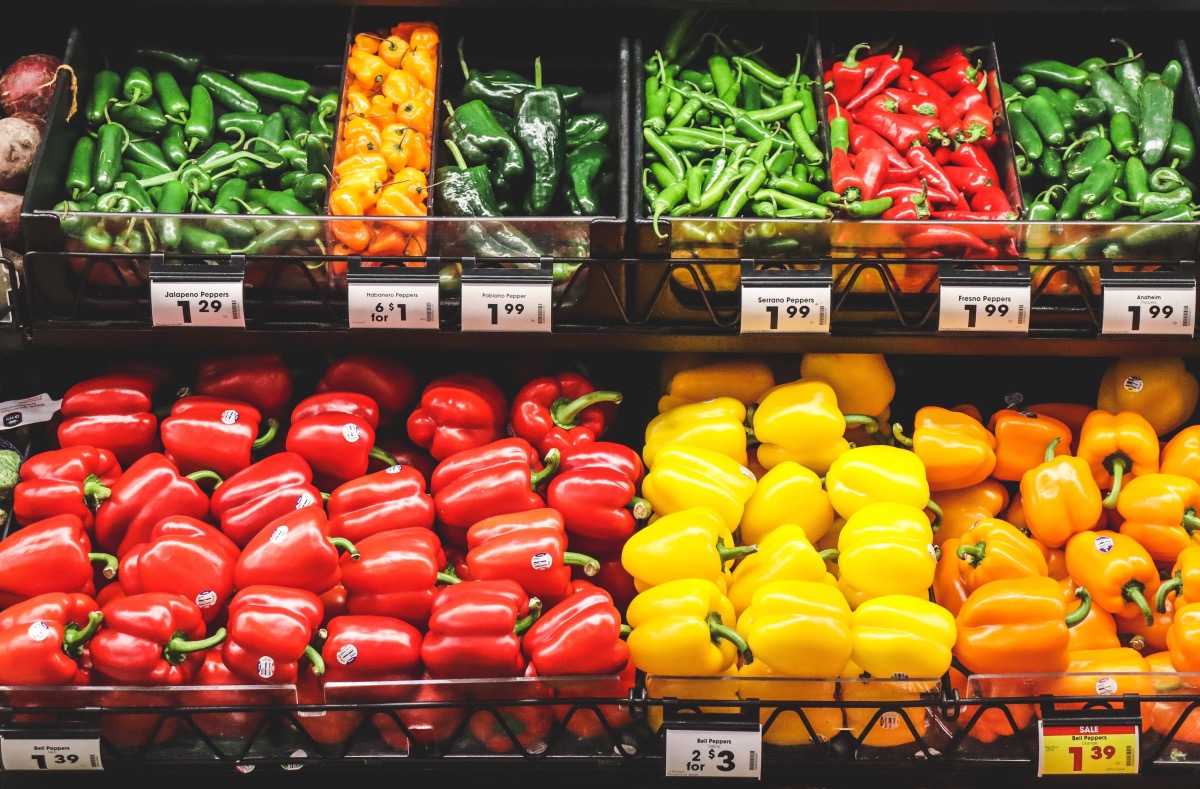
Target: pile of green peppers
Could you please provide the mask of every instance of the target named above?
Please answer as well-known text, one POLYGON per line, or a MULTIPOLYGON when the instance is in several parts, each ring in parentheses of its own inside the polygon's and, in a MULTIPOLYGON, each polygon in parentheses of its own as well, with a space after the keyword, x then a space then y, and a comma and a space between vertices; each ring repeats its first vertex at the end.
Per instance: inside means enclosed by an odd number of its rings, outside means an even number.
POLYGON ((260 70, 243 70, 232 74, 208 66, 203 59, 166 50, 144 49, 134 53, 134 64, 121 73, 108 67, 96 72, 84 101, 85 131, 74 144, 64 183, 67 197, 55 205, 63 232, 89 250, 129 253, 174 252, 215 255, 264 253, 295 243, 320 246, 321 222, 309 218, 281 222, 272 217, 311 217, 319 214, 330 182, 330 153, 339 105, 338 92, 318 93, 308 81, 260 70), (78 212, 134 214, 129 219, 99 218, 78 212), (184 218, 184 214, 209 215, 202 219, 184 218), (153 219, 135 216, 141 213, 157 214, 153 219))
POLYGON ((477 217, 524 216, 603 216, 615 213, 616 160, 609 123, 604 114, 578 111, 586 95, 582 87, 543 83, 540 57, 535 60, 533 78, 508 70, 483 71, 467 67, 460 39, 458 50, 465 81, 457 105, 447 101, 442 138, 454 163, 439 168, 435 174, 438 213, 448 216, 477 217))

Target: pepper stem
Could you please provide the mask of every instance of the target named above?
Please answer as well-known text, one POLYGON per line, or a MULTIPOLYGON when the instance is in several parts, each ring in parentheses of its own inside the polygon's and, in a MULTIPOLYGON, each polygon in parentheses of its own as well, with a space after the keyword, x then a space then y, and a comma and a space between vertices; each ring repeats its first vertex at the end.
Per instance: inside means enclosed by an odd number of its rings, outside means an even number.
POLYGON ((325 663, 321 654, 314 646, 308 645, 304 651, 303 656, 308 659, 311 664, 311 670, 314 675, 321 676, 325 673, 326 668, 325 663))
POLYGON ((62 647, 63 652, 73 658, 81 655, 84 647, 99 630, 100 625, 103 620, 103 614, 99 611, 93 611, 89 613, 87 622, 82 629, 74 624, 68 625, 64 631, 62 647))
POLYGON ((85 502, 90 508, 94 509, 111 495, 111 489, 102 484, 98 476, 93 474, 86 477, 83 486, 83 493, 85 502))
POLYGON ((931 527, 933 531, 937 531, 944 516, 942 509, 933 500, 929 500, 925 505, 925 509, 927 509, 934 513, 934 517, 931 523, 931 527))
POLYGON ((1154 621, 1154 613, 1143 595, 1143 583, 1136 581, 1130 581, 1123 589, 1123 597, 1128 600, 1135 603, 1144 615, 1145 621, 1148 626, 1153 625, 1154 621))
POLYGON ((632 631, 632 627, 627 624, 623 623, 620 627, 619 633, 619 637, 624 638, 628 636, 632 631))
POLYGON ((534 85, 535 89, 542 89, 542 68, 540 56, 535 58, 534 71, 534 85))
POLYGON ((267 429, 265 433, 253 442, 252 449, 256 450, 261 449, 271 443, 276 436, 279 426, 279 422, 273 418, 268 420, 267 425, 267 429))
POLYGON ((549 477, 556 473, 559 467, 561 457, 560 452, 557 448, 552 448, 547 454, 544 459, 544 467, 541 471, 531 472, 531 488, 536 491, 549 477))
POLYGON ((869 434, 874 435, 880 432, 880 425, 877 419, 871 416, 860 414, 844 414, 844 420, 849 425, 863 425, 869 434))
POLYGON ((1049 444, 1045 453, 1044 462, 1049 462, 1053 460, 1056 455, 1056 449, 1061 440, 1061 437, 1055 437, 1049 444))
POLYGON ((1155 609, 1160 613, 1166 613, 1166 601, 1167 595, 1173 592, 1179 594, 1182 588, 1182 582, 1181 573, 1177 571, 1171 579, 1163 582, 1160 586, 1155 596, 1155 609))
POLYGON ((653 513, 653 509, 651 503, 642 497, 634 496, 626 507, 632 512, 635 519, 642 520, 649 518, 653 513))
POLYGON ((460 36, 457 47, 458 59, 463 73, 464 79, 469 80, 470 78, 470 71, 465 61, 464 50, 464 38, 460 36))
POLYGON ((221 627, 211 636, 204 639, 192 641, 186 639, 182 633, 177 632, 164 647, 163 655, 166 660, 173 665, 177 665, 183 662, 187 654, 209 649, 221 643, 225 639, 227 632, 225 628, 221 627))
POLYGON ((192 481, 199 482, 205 480, 215 480, 214 490, 223 483, 223 478, 215 472, 210 470, 200 470, 184 476, 192 481))
POLYGON ((1190 537, 1194 531, 1200 528, 1200 517, 1198 517, 1195 508, 1186 509, 1182 520, 1181 525, 1188 533, 1190 537))
POLYGON ((360 555, 353 543, 347 539, 342 537, 329 537, 328 540, 336 548, 345 551, 355 561, 359 560, 360 555))
POLYGON ((858 66, 857 56, 857 52, 864 49, 870 51, 872 46, 868 43, 864 42, 854 45, 842 62, 843 67, 853 68, 858 66))
POLYGON ((976 567, 982 562, 985 557, 986 551, 986 541, 981 541, 973 545, 960 545, 957 549, 956 554, 958 558, 966 561, 976 567))
POLYGON ((1075 595, 1080 601, 1080 605, 1073 611, 1065 617, 1065 622, 1068 627, 1073 627, 1084 621, 1090 613, 1092 603, 1090 594, 1084 587, 1080 587, 1075 590, 1075 595))
POLYGON ((1111 472, 1113 479, 1112 487, 1109 493, 1103 500, 1103 507, 1110 509, 1116 507, 1122 485, 1122 479, 1128 463, 1128 459, 1122 455, 1118 455, 1111 460, 1111 472))
POLYGON ((585 574, 590 577, 594 576, 600 571, 600 564, 598 560, 592 557, 580 553, 567 551, 569 552, 564 552, 563 564, 567 566, 578 566, 582 567, 585 574))
POLYGON ((831 561, 836 563, 840 555, 840 551, 835 548, 819 551, 819 557, 824 561, 831 561))
POLYGON ((456 574, 448 572, 439 572, 436 577, 436 583, 453 584, 457 584, 462 582, 462 579, 457 576, 456 574))
POLYGON ((727 562, 758 552, 758 545, 751 545, 728 547, 724 545, 724 537, 717 539, 716 548, 719 556, 722 570, 727 562))
POLYGON ((100 552, 92 552, 88 554, 89 562, 95 562, 100 561, 104 562, 104 567, 102 573, 105 578, 110 579, 116 577, 118 570, 118 559, 114 555, 100 552))
POLYGON ((904 435, 902 426, 898 423, 893 423, 892 432, 897 442, 906 447, 911 448, 914 443, 912 439, 904 435))
POLYGON ((734 645, 742 656, 744 664, 753 663, 753 655, 747 642, 741 635, 731 628, 723 624, 721 615, 717 611, 709 612, 706 620, 709 626, 712 642, 718 646, 721 639, 725 639, 734 645))
POLYGON ((529 599, 529 613, 524 617, 517 620, 514 626, 514 634, 521 635, 525 632, 537 621, 541 614, 542 610, 542 603, 538 597, 533 597, 529 599))
POLYGON ((455 160, 457 167, 461 169, 467 169, 467 165, 461 152, 456 143, 448 139, 443 140, 443 142, 450 150, 455 160))
POLYGON ((373 447, 369 454, 369 458, 381 461, 388 467, 398 465, 398 461, 389 453, 380 447, 373 447))
POLYGON ((621 403, 624 397, 620 392, 608 391, 594 391, 573 400, 566 398, 559 398, 550 406, 550 414, 557 427, 565 429, 576 427, 579 423, 579 417, 582 411, 593 405, 604 402, 621 403))

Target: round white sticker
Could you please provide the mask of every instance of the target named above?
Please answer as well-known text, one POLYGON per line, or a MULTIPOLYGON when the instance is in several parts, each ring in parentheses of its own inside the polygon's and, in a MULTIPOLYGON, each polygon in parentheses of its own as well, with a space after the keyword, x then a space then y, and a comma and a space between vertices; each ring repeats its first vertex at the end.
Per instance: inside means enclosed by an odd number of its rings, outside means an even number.
POLYGON ((257 672, 260 677, 264 679, 269 679, 275 674, 275 662, 271 656, 261 656, 257 662, 257 672))
POLYGON ((240 416, 237 410, 229 409, 223 412, 221 416, 221 420, 224 424, 231 425, 237 422, 240 416))
POLYGON ((315 504, 315 498, 306 491, 298 496, 295 505, 295 509, 301 509, 315 504))
POLYGON ((1098 680, 1095 685, 1097 695, 1112 695, 1116 693, 1118 688, 1116 680, 1110 677, 1106 677, 1098 680))
POLYGON ((269 541, 276 544, 282 543, 289 531, 289 528, 285 525, 280 525, 270 533, 269 541))
POLYGON ((339 649, 336 654, 336 660, 343 665, 347 665, 353 662, 358 657, 358 651, 356 646, 352 644, 347 644, 339 649))
POLYGON ((746 477, 751 480, 757 481, 757 478, 752 470, 744 466, 739 466, 740 472, 746 477))
POLYGON ((531 565, 534 570, 548 570, 552 568, 554 563, 553 558, 549 553, 542 552, 534 555, 531 560, 531 565))
POLYGON ((44 621, 35 621, 28 627, 27 634, 31 641, 39 642, 49 638, 52 632, 48 624, 44 621))
POLYGON ((1114 546, 1114 542, 1111 536, 1101 535, 1094 538, 1094 542, 1097 549, 1102 553, 1107 553, 1111 551, 1114 546))
POLYGON ((1144 382, 1139 376, 1128 376, 1123 383, 1124 390, 1135 393, 1140 392, 1144 387, 1144 382))
POLYGON ((881 715, 879 719, 879 726, 885 730, 890 730, 899 728, 901 724, 901 720, 899 714, 895 712, 886 712, 881 715))
POLYGON ((218 597, 215 591, 210 590, 206 590, 197 594, 195 598, 195 603, 199 608, 203 609, 212 607, 216 605, 218 601, 218 597))
POLYGON ((389 467, 385 469, 385 473, 391 474, 395 474, 401 472, 404 466, 398 464, 389 467))
POLYGON ((348 442, 353 443, 358 441, 360 437, 360 429, 355 423, 348 423, 343 426, 342 432, 344 439, 348 442))

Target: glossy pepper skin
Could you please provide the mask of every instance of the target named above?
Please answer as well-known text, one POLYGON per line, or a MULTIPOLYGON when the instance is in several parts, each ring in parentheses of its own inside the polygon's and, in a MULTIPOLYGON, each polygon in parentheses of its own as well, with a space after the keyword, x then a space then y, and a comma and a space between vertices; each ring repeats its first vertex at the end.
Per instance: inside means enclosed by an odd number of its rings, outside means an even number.
POLYGON ((203 656, 194 654, 212 648, 225 639, 226 631, 222 628, 206 639, 206 623, 200 610, 193 602, 177 594, 157 592, 115 598, 102 607, 104 626, 91 641, 90 650, 94 670, 102 677, 119 684, 156 685, 175 685, 187 683, 203 661, 203 656))
POLYGON ((175 401, 168 416, 162 420, 159 428, 164 454, 185 474, 208 469, 224 479, 250 466, 253 461, 252 452, 263 448, 274 439, 278 421, 267 421, 264 432, 260 437, 261 414, 255 407, 243 402, 199 395, 188 395, 175 401))
POLYGON ((379 410, 379 427, 387 427, 399 416, 406 413, 417 399, 417 379, 409 366, 385 354, 368 351, 359 351, 345 355, 329 365, 315 385, 315 392, 340 391, 356 392, 370 397, 377 403, 379 410))
POLYGON ((894 677, 929 678, 942 676, 950 666, 952 649, 957 637, 954 617, 942 607, 925 599, 904 595, 887 595, 867 601, 854 610, 851 619, 854 641, 851 660, 872 676, 882 678, 894 677))
POLYGON ((846 413, 859 414, 880 418, 888 411, 895 394, 895 379, 883 354, 865 353, 820 353, 812 352, 803 354, 800 364, 800 378, 822 380, 833 388, 840 408, 846 413))
POLYGON ((149 533, 149 539, 131 549, 122 559, 118 580, 125 595, 133 595, 148 592, 168 592, 180 595, 194 602, 201 611, 206 622, 210 622, 225 612, 223 608, 234 592, 234 568, 240 553, 239 547, 220 531, 205 522, 186 517, 168 517, 156 524, 149 533))
POLYGON ((793 461, 783 461, 762 475, 745 505, 739 528, 739 540, 751 544, 760 544, 770 534, 784 525, 792 525, 800 527, 810 542, 820 540, 831 528, 835 517, 835 513, 819 476, 813 471, 793 461))
POLYGON ((752 433, 759 442, 757 458, 767 470, 789 458, 817 471, 828 469, 830 461, 850 447, 844 436, 849 422, 864 421, 870 426, 878 426, 873 417, 849 416, 840 411, 834 388, 823 381, 802 379, 775 386, 762 396, 749 418, 752 433))
POLYGON ((1182 429, 1162 447, 1159 470, 1163 473, 1174 474, 1187 477, 1200 483, 1200 425, 1194 425, 1182 429))
MULTIPOLYGON (((458 452, 437 463, 430 475, 429 492, 435 496, 445 487, 468 474, 508 462, 526 463, 532 471, 542 471, 542 456, 524 439, 511 437, 497 440, 481 446, 458 452)), ((560 461, 563 453, 559 452, 560 461)))
MULTIPOLYGON (((1062 595, 1073 624, 1068 625, 1070 634, 1069 651, 1119 647, 1121 642, 1117 632, 1117 624, 1113 615, 1097 606, 1090 606, 1090 594, 1068 577, 1058 581, 1062 595), (1086 596, 1087 602, 1082 602, 1086 596)), ((1144 620, 1139 616, 1135 619, 1145 628, 1144 620)))
POLYGON ((409 623, 392 617, 368 615, 346 615, 331 618, 325 626, 327 634, 320 650, 325 667, 324 680, 328 682, 389 682, 418 679, 422 670, 420 657, 421 631, 409 623))
POLYGON ((414 527, 432 529, 434 522, 433 498, 426 491, 426 480, 419 470, 409 466, 395 465, 382 470, 347 481, 332 491, 327 503, 330 536, 345 538, 356 544, 369 535, 384 531, 414 527))
POLYGON ((56 429, 59 447, 91 446, 106 449, 115 455, 121 466, 127 467, 142 456, 158 449, 158 419, 151 411, 157 382, 149 376, 138 374, 108 374, 87 379, 74 384, 64 393, 60 409, 63 420, 56 429))
POLYGON ((234 570, 234 585, 239 589, 259 585, 287 586, 321 594, 338 584, 341 579, 339 551, 344 550, 353 557, 358 553, 353 544, 345 539, 330 537, 327 517, 321 508, 305 507, 284 515, 269 523, 244 546, 238 557, 234 570))
POLYGON ((346 608, 351 614, 384 616, 400 619, 422 630, 427 627, 431 608, 438 591, 438 584, 458 583, 458 578, 446 572, 447 560, 440 541, 434 532, 420 527, 410 527, 379 532, 366 537, 357 544, 359 559, 346 554, 341 557, 341 582, 346 590, 346 608))
POLYGON ((422 392, 418 406, 409 416, 407 422, 408 436, 419 446, 428 450, 435 460, 441 461, 460 451, 482 446, 503 437, 508 413, 506 397, 496 384, 483 376, 472 373, 457 373, 438 378, 426 385, 422 392))
POLYGON ((214 356, 201 362, 198 368, 193 392, 197 394, 244 401, 259 409, 265 418, 284 419, 288 414, 294 390, 292 375, 282 355, 274 352, 214 356))
POLYGON ((548 609, 572 594, 572 568, 577 565, 590 577, 599 572, 599 563, 592 557, 567 550, 567 535, 561 513, 551 508, 541 508, 524 512, 492 516, 478 521, 468 529, 466 561, 470 578, 474 580, 510 580, 518 582, 528 596, 539 599, 548 609))
POLYGON ((535 77, 533 86, 521 92, 514 101, 513 112, 516 139, 523 149, 530 168, 531 184, 523 205, 526 214, 534 216, 545 215, 556 195, 564 173, 566 151, 565 128, 567 112, 562 94, 553 86, 543 86, 541 79, 541 57, 535 59, 535 77))
POLYGON ((375 431, 367 420, 352 413, 325 412, 291 423, 286 436, 286 450, 302 456, 313 470, 314 478, 323 486, 334 487, 364 475, 372 458, 377 458, 389 465, 395 465, 394 459, 375 446, 375 431))
POLYGON ((117 571, 117 560, 112 555, 92 552, 92 542, 78 516, 64 514, 37 521, 13 532, 0 541, 0 563, 6 570, 0 578, 0 605, 6 607, 46 592, 61 592, 95 594, 93 561, 104 561, 104 577, 113 578, 117 571))
MULTIPOLYGON (((983 482, 990 476, 996 464, 996 439, 980 422, 969 415, 936 406, 927 406, 918 410, 914 417, 911 448, 924 464, 931 491, 957 490, 983 482)), ((898 424, 892 428, 900 436, 898 424)))
POLYGON ((1157 565, 1164 567, 1174 564, 1181 552, 1196 543, 1191 535, 1200 525, 1197 510, 1200 505, 1200 484, 1186 477, 1170 474, 1152 473, 1136 477, 1124 484, 1117 502, 1117 509, 1124 521, 1117 531, 1131 537, 1145 548, 1157 565))
POLYGON ((1155 587, 1159 579, 1158 571, 1146 550, 1130 537, 1110 530, 1098 530, 1072 535, 1066 546, 1066 559, 1068 571, 1072 578, 1091 593, 1094 604, 1117 616, 1133 616, 1142 612, 1148 625, 1153 622, 1153 614, 1144 594, 1147 587, 1155 587))
POLYGON ((676 444, 684 444, 718 452, 743 465, 747 464, 746 407, 734 397, 718 397, 709 400, 678 405, 661 412, 648 422, 644 435, 642 458, 648 466, 652 466, 660 450, 676 444))
POLYGON ((904 449, 885 445, 856 447, 840 455, 829 468, 825 484, 832 506, 839 516, 847 519, 860 509, 872 503, 889 503, 904 504, 920 509, 929 505, 929 488, 923 464, 915 454, 904 449))
POLYGON ((1054 450, 1056 455, 1069 454, 1072 441, 1072 431, 1066 424, 1054 417, 1009 409, 1003 409, 994 413, 989 421, 988 426, 997 439, 996 454, 997 461, 992 476, 999 480, 1019 482, 1026 471, 1036 467, 1044 461, 1047 448, 1055 438, 1060 439, 1054 450))
POLYGON ((146 541, 153 526, 164 518, 171 516, 184 516, 204 520, 210 513, 209 497, 194 480, 180 474, 176 466, 161 453, 151 453, 143 456, 130 465, 122 476, 112 487, 110 497, 101 504, 96 513, 95 528, 95 542, 101 549, 115 553, 119 557, 136 545, 146 541))
POLYGON ((722 359, 701 364, 689 363, 678 370, 669 358, 663 363, 664 377, 661 390, 665 392, 658 404, 659 413, 683 404, 723 397, 732 397, 747 407, 756 403, 763 393, 775 385, 775 377, 771 366, 761 359, 722 359))
MULTIPOLYGON (((1045 690, 1057 696, 1090 696, 1131 694, 1154 695, 1149 664, 1139 652, 1129 647, 1117 647, 1074 651, 1069 654, 1070 660, 1067 670, 1053 681, 1045 690)), ((1081 709, 1089 704, 1085 701, 1056 704, 1060 709, 1081 709)))
POLYGON ((650 503, 638 496, 638 484, 620 469, 603 467, 579 468, 565 472, 561 470, 549 483, 546 490, 546 505, 560 513, 570 544, 580 552, 591 554, 618 551, 637 530, 639 522, 647 519, 653 513, 650 503))
POLYGON ((324 608, 319 597, 311 592, 287 586, 265 584, 241 586, 229 604, 227 627, 228 636, 222 644, 223 658, 229 669, 244 681, 253 684, 286 684, 297 682, 301 659, 308 659, 312 673, 324 674, 325 666, 319 651, 311 644, 324 620, 324 608))
POLYGON ((964 534, 955 553, 960 561, 960 571, 966 582, 967 590, 971 592, 993 581, 1014 578, 1048 576, 1047 562, 1040 546, 1023 532, 1008 522, 998 518, 980 520, 970 530, 964 534))
POLYGON ((951 538, 960 538, 978 519, 998 516, 1009 506, 1011 498, 1007 488, 996 479, 989 479, 970 487, 939 493, 937 502, 942 511, 942 515, 938 529, 934 536, 935 545, 942 545, 951 538))
POLYGON ((1170 577, 1161 584, 1155 596, 1155 609, 1160 612, 1165 611, 1169 597, 1174 596, 1175 601, 1186 600, 1200 600, 1200 546, 1193 545, 1182 550, 1171 569, 1170 577))
POLYGON ((1053 549, 1063 546, 1072 535, 1092 529, 1103 515, 1103 495, 1092 474, 1087 461, 1076 456, 1057 454, 1061 439, 1056 437, 1049 444, 1044 462, 1024 473, 1020 482, 1020 496, 1026 526, 1034 538, 1053 549))
POLYGON ((253 537, 274 520, 301 508, 322 506, 321 491, 312 484, 312 470, 307 461, 299 454, 285 451, 272 454, 224 480, 212 493, 210 503, 212 514, 217 518, 222 532, 240 547, 245 547, 253 537))
POLYGON ((591 381, 577 373, 568 371, 549 376, 541 376, 528 381, 514 397, 510 408, 509 423, 515 436, 526 440, 543 455, 554 447, 560 450, 577 444, 592 442, 603 436, 615 415, 616 406, 623 398, 619 392, 597 391, 591 381))
POLYGON ((708 507, 715 510, 729 531, 736 529, 743 515, 745 506, 757 484, 753 472, 727 456, 715 451, 685 444, 674 444, 659 451, 642 484, 642 494, 657 514, 663 516, 696 507, 708 507))
POLYGON ((1154 429, 1142 415, 1131 411, 1114 414, 1096 409, 1086 418, 1080 432, 1078 456, 1087 461, 1099 486, 1110 490, 1103 503, 1109 508, 1116 506, 1123 477, 1133 477, 1159 471, 1159 441, 1154 429))
POLYGON ((61 449, 44 451, 26 458, 20 467, 19 480, 13 491, 12 510, 18 524, 25 525, 59 514, 71 514, 79 517, 90 533, 93 527, 95 508, 111 494, 111 487, 120 477, 122 469, 115 455, 109 450, 83 445, 61 449))
POLYGON ((707 580, 719 585, 724 582, 726 564, 740 557, 755 553, 757 546, 735 546, 732 534, 716 511, 708 507, 693 507, 663 516, 634 534, 625 544, 621 553, 621 564, 633 577, 640 590, 678 579, 697 578, 707 580))
POLYGON ((378 428, 380 415, 378 405, 374 399, 366 395, 350 391, 330 390, 325 392, 314 394, 304 398, 295 405, 289 419, 289 423, 295 423, 311 417, 329 413, 344 413, 356 416, 368 423, 373 430, 378 428))
POLYGON ((639 593, 626 609, 626 620, 632 629, 627 639, 631 659, 639 670, 651 675, 713 677, 735 668, 739 661, 754 662, 745 640, 735 631, 736 617, 732 605, 715 583, 703 579, 683 578, 658 585, 639 593))
POLYGON ((1134 411, 1145 417, 1159 436, 1163 436, 1184 425, 1190 418, 1200 397, 1200 382, 1188 371, 1181 357, 1120 357, 1106 368, 1099 387, 1096 408, 1114 414, 1123 411, 1134 411))
POLYGON ((472 581, 441 587, 432 605, 428 630, 422 643, 421 656, 427 671, 433 678, 494 678, 522 676, 527 664, 521 649, 520 637, 535 621, 541 610, 541 602, 528 597, 515 581, 493 580, 489 581, 472 581))
POLYGON ((742 557, 733 568, 728 584, 727 594, 739 617, 750 604, 756 591, 764 585, 777 581, 786 580, 824 583, 826 574, 825 554, 817 551, 800 527, 792 524, 784 524, 771 532, 756 544, 759 550, 749 555, 742 557))
POLYGON ((482 517, 486 517, 524 512, 545 507, 544 498, 536 491, 557 471, 559 452, 553 449, 545 458, 546 467, 534 472, 526 460, 505 460, 492 465, 484 465, 465 472, 448 482, 433 495, 438 531, 445 543, 465 547, 467 530, 482 517))
POLYGON ((953 537, 941 543, 940 548, 941 554, 938 558, 931 590, 932 600, 948 610, 952 615, 957 616, 969 593, 960 568, 961 564, 956 554, 960 541, 958 537, 953 537))
POLYGON ((7 686, 81 685, 87 683, 87 674, 80 662, 84 649, 97 632, 103 619, 99 606, 90 596, 81 594, 47 593, 35 596, 0 611, 0 653, 5 657, 0 663, 0 682, 7 686))
POLYGON ((522 651, 539 676, 590 675, 608 675, 620 673, 629 663, 629 647, 622 637, 622 613, 613 603, 612 597, 604 590, 589 584, 544 611, 522 638, 522 651))
POLYGON ((853 644, 850 607, 837 589, 821 582, 798 580, 778 580, 767 582, 755 591, 749 604, 737 617, 737 631, 746 641, 757 663, 761 662, 779 674, 792 677, 836 677, 851 655, 853 644))
POLYGON ((932 528, 924 512, 910 505, 879 502, 864 507, 848 518, 839 535, 838 546, 839 587, 855 610, 868 600, 884 596, 903 595, 926 598, 928 588, 932 584, 937 562, 932 547, 932 528))
POLYGON ((1191 673, 1200 670, 1200 603, 1189 603, 1178 608, 1175 612, 1174 620, 1167 632, 1167 647, 1172 665, 1178 672, 1191 673))

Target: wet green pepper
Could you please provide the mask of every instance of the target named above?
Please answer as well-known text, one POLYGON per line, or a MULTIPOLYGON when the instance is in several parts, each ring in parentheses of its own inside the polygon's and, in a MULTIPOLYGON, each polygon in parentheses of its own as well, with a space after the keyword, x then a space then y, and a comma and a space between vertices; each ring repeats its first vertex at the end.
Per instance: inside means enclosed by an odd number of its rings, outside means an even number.
POLYGON ((1034 77, 1038 84, 1046 84, 1058 87, 1069 87, 1075 89, 1086 88, 1093 73, 1058 60, 1047 59, 1028 62, 1019 67, 1020 74, 1034 77))
POLYGON ((239 130, 247 136, 256 136, 260 134, 267 118, 264 114, 257 112, 227 112, 218 117, 216 123, 217 129, 223 134, 229 134, 239 130))
POLYGON ((103 193, 111 191, 121 168, 121 156, 129 141, 128 131, 118 123, 103 123, 97 131, 97 140, 95 148, 92 175, 92 186, 98 192, 103 193))
MULTIPOLYGON (((528 215, 541 216, 547 213, 557 192, 559 182, 563 175, 566 158, 565 126, 566 110, 562 96, 553 88, 543 87, 541 61, 539 56, 534 63, 534 86, 521 93, 514 103, 514 118, 516 126, 516 139, 524 151, 530 170, 530 184, 523 207, 528 215)), ((589 202, 595 208, 588 183, 588 198, 576 188, 576 195, 585 211, 589 202)), ((589 154, 576 160, 582 163, 595 157, 589 154)), ((592 178, 599 168, 592 167, 592 178)))
POLYGON ((1112 152, 1112 144, 1106 137, 1097 137, 1088 141, 1079 154, 1066 160, 1065 171, 1069 181, 1081 181, 1087 177, 1098 162, 1105 160, 1112 152))
POLYGON ((1194 136, 1189 126, 1183 121, 1177 118, 1173 122, 1171 134, 1167 149, 1167 155, 1173 159, 1171 166, 1177 169, 1187 169, 1194 160, 1196 151, 1194 136))
POLYGON ((1183 205, 1189 205, 1192 200, 1192 190, 1185 186, 1181 186, 1170 192, 1148 192, 1144 194, 1137 201, 1121 200, 1122 204, 1136 208, 1139 214, 1147 216, 1183 205))
POLYGON ((574 148, 589 142, 600 142, 609 133, 610 127, 604 116, 597 113, 570 116, 566 122, 564 128, 566 143, 569 148, 574 148))
POLYGON ((1113 221, 1117 216, 1124 204, 1125 192, 1121 187, 1114 187, 1103 201, 1086 209, 1082 215, 1082 219, 1086 221, 1098 221, 1102 222, 1113 221))
POLYGON ((162 191, 156 205, 156 211, 161 214, 172 215, 160 218, 157 223, 157 229, 160 243, 166 251, 173 251, 179 247, 182 239, 181 219, 176 215, 182 213, 189 197, 188 189, 180 181, 171 181, 163 184, 162 191))
POLYGON ((1106 198, 1115 184, 1119 171, 1117 163, 1111 159, 1105 158, 1096 163, 1082 182, 1081 203, 1086 206, 1095 205, 1106 198))
POLYGON ((1101 69, 1091 73, 1091 80, 1092 93, 1105 102, 1110 117, 1115 113, 1123 111, 1128 112, 1137 124, 1141 122, 1141 111, 1138 98, 1132 95, 1111 75, 1101 69))
POLYGON ((92 189, 93 167, 93 161, 95 149, 95 139, 85 134, 76 141, 68 164, 65 185, 73 200, 77 199, 92 189))
POLYGON ((1071 221, 1079 218, 1083 209, 1082 197, 1084 186, 1083 182, 1079 182, 1070 187, 1055 217, 1058 221, 1071 221))
POLYGON ((1146 165, 1153 166, 1161 160, 1166 152, 1173 128, 1174 116, 1174 91, 1157 75, 1152 74, 1147 76, 1142 85, 1139 95, 1139 100, 1142 111, 1140 126, 1141 155, 1146 165))
POLYGON ((1142 160, 1135 156, 1131 156, 1125 161, 1124 180, 1127 199, 1138 202, 1150 189, 1149 182, 1149 175, 1142 160))
MULTIPOLYGON (((1032 123, 1043 140, 1053 146, 1062 145, 1066 139, 1066 135, 1061 116, 1044 94, 1035 93, 1024 101, 1021 107, 1021 114, 1032 123)), ((1030 153, 1027 148, 1026 153, 1034 158, 1039 158, 1030 153)))
POLYGON ((197 84, 192 87, 190 98, 190 113, 184 127, 188 152, 193 151, 199 146, 206 146, 212 143, 214 132, 214 109, 211 95, 208 90, 202 85, 197 84))
POLYGON ((166 70, 157 70, 153 76, 154 94, 162 105, 163 111, 168 119, 177 123, 184 123, 191 106, 188 101, 173 74, 166 70))
POLYGON ((1077 122, 1090 124, 1100 121, 1107 115, 1108 108, 1104 101, 1097 97, 1086 97, 1075 101, 1072 105, 1071 115, 1077 122))
POLYGON ((596 141, 587 143, 571 151, 566 155, 565 168, 572 192, 583 214, 587 216, 600 214, 599 196, 596 189, 596 180, 604 169, 611 161, 613 157, 611 149, 603 143, 596 141))
POLYGON ((108 109, 111 103, 116 101, 121 87, 122 78, 120 74, 110 69, 103 69, 96 72, 93 77, 92 88, 85 112, 85 117, 89 127, 95 129, 108 120, 108 109))
POLYGON ((1113 149, 1118 153, 1126 157, 1138 154, 1138 145, 1137 134, 1131 116, 1126 112, 1122 111, 1114 114, 1110 120, 1110 137, 1113 149))
POLYGON ((170 122, 163 114, 152 107, 144 104, 131 104, 123 105, 119 103, 113 104, 108 113, 113 122, 119 123, 132 131, 140 134, 157 135, 166 129, 170 122))
POLYGON ((259 100, 247 90, 232 79, 222 73, 208 69, 203 69, 196 76, 196 83, 208 90, 214 100, 231 110, 246 112, 258 112, 262 109, 259 100))
POLYGON ((162 139, 162 149, 164 157, 172 167, 179 167, 190 157, 186 145, 186 139, 183 125, 172 123, 165 132, 162 139))

